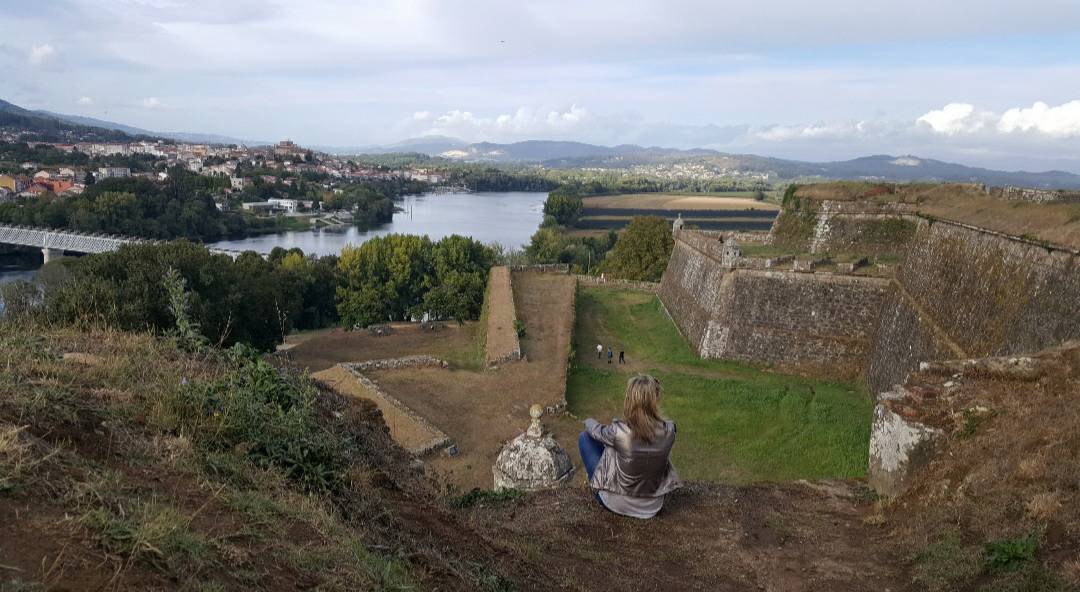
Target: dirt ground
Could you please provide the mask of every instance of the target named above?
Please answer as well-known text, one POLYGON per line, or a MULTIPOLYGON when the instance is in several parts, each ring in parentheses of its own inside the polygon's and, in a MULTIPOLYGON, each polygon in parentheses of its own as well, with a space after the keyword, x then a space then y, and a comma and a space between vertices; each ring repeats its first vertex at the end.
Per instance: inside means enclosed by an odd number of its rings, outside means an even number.
MULTIPOLYGON (((434 368, 372 372, 370 376, 386 390, 450 436, 457 445, 459 454, 452 458, 442 454, 431 459, 430 464, 443 474, 449 483, 463 490, 475 487, 488 488, 492 486, 492 465, 503 444, 519 434, 528 426, 528 407, 535 403, 547 406, 558 404, 564 400, 567 355, 573 326, 572 316, 575 282, 571 276, 528 272, 513 274, 513 286, 518 318, 525 324, 526 334, 521 340, 521 347, 528 360, 502 364, 498 369, 480 372, 457 369, 446 370, 434 368)), ((567 437, 576 437, 576 428, 554 431, 561 442, 568 442, 567 437)), ((575 423, 564 419, 547 419, 547 424, 552 430, 575 423)))
POLYGON ((353 374, 339 365, 312 374, 313 378, 321 381, 342 395, 367 399, 376 404, 395 442, 412 453, 425 450, 439 440, 443 440, 443 435, 411 417, 381 396, 359 382, 353 374))
POLYGON ((582 485, 530 495, 528 504, 512 502, 466 512, 466 522, 519 555, 535 558, 550 586, 569 590, 675 590, 809 592, 901 591, 909 589, 902 562, 890 554, 884 528, 867 525, 863 520, 871 506, 860 486, 846 482, 735 487, 713 484, 692 484, 670 496, 663 512, 651 521, 638 521, 617 516, 596 505, 582 485))
MULTIPOLYGON (((512 279, 517 318, 525 324, 527 334, 519 340, 527 361, 505 363, 495 370, 484 370, 454 362, 465 358, 461 352, 474 347, 475 323, 461 328, 450 326, 436 333, 421 332, 415 325, 395 325, 393 334, 376 338, 364 332, 332 331, 301 339, 287 353, 296 365, 317 372, 340 362, 398 357, 413 354, 431 354, 451 360, 451 369, 429 368, 367 372, 382 388, 448 435, 456 445, 458 454, 452 458, 441 452, 429 459, 429 464, 442 474, 448 483, 462 490, 493 485, 491 467, 503 444, 527 428, 529 406, 536 403, 546 406, 561 404, 565 397, 566 366, 573 327, 574 278, 568 275, 515 272, 512 279)), ((550 418, 544 421, 562 442, 573 442, 579 428, 576 421, 565 418, 550 418)))
POLYGON ((448 323, 436 332, 421 330, 418 324, 408 323, 391 324, 392 334, 383 336, 374 336, 365 331, 345 331, 339 328, 310 332, 288 337, 283 354, 300 368, 315 372, 327 369, 339 363, 401 357, 409 355, 427 354, 453 361, 460 361, 466 358, 474 347, 474 340, 478 326, 475 322, 468 322, 460 326, 455 323, 448 323))
POLYGON ((700 210, 743 210, 747 209, 778 210, 779 205, 755 200, 751 197, 697 196, 658 194, 625 194, 611 196, 589 197, 583 199, 585 208, 621 208, 659 209, 687 211, 700 210))

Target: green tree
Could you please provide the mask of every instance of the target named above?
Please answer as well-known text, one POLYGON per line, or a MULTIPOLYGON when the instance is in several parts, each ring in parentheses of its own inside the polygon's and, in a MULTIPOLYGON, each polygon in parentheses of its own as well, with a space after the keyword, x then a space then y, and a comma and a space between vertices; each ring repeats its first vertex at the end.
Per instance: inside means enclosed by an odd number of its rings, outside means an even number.
POLYGON ((543 213, 547 216, 553 217, 558 224, 566 226, 572 224, 580 214, 583 208, 583 202, 581 197, 575 191, 564 189, 558 189, 550 193, 543 207, 543 213))
POLYGON ((90 321, 102 323, 125 330, 150 330, 163 334, 177 326, 176 285, 186 290, 183 308, 187 311, 189 323, 209 341, 226 345, 245 343, 261 350, 269 350, 282 341, 302 304, 301 295, 282 270, 253 252, 244 253, 235 260, 225 255, 212 254, 204 247, 183 240, 157 245, 125 245, 117 251, 58 260, 67 269, 60 279, 43 283, 44 292, 43 313, 54 322, 90 321))
POLYGON ((433 284, 423 299, 423 310, 436 318, 448 318, 460 321, 477 318, 481 311, 489 271, 494 259, 494 250, 474 239, 453 234, 434 244, 432 260, 433 268, 433 284))
POLYGON ((602 266, 603 271, 615 278, 648 281, 659 281, 665 269, 672 250, 674 242, 669 224, 665 219, 657 217, 635 217, 621 234, 602 266))
POLYGON ((357 247, 345 247, 337 264, 339 280, 336 290, 338 310, 342 323, 346 328, 357 328, 381 322, 419 318, 428 313, 436 318, 473 319, 479 315, 489 269, 494 259, 494 251, 473 239, 454 235, 433 243, 427 236, 395 235, 373 238, 357 247))

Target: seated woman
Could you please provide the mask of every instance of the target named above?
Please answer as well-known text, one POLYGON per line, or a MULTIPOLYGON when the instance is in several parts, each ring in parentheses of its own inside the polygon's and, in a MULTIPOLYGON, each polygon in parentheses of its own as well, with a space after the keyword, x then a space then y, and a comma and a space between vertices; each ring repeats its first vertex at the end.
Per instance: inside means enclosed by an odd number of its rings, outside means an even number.
POLYGON ((676 424, 661 418, 658 406, 661 387, 656 379, 647 375, 638 375, 628 381, 624 401, 625 422, 616 419, 609 425, 603 425, 591 418, 585 420, 585 431, 579 436, 579 450, 585 466, 591 488, 595 490, 596 499, 606 508, 621 515, 644 519, 653 517, 662 509, 665 495, 681 485, 677 474, 669 459, 676 433, 676 424))

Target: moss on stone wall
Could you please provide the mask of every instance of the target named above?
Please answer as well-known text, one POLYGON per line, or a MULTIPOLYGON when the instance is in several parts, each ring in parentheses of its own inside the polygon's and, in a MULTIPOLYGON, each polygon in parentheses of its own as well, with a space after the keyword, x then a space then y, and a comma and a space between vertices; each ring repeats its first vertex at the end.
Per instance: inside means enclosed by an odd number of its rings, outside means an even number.
POLYGON ((915 234, 916 226, 915 221, 902 217, 894 216, 870 218, 864 217, 847 217, 843 215, 835 215, 829 221, 829 230, 818 250, 827 253, 847 253, 879 257, 902 258, 906 253, 915 234))
POLYGON ((801 185, 791 184, 785 191, 782 202, 783 209, 775 221, 771 232, 773 245, 789 252, 803 252, 807 250, 817 222, 817 212, 820 204, 814 200, 802 199, 797 195, 801 185))

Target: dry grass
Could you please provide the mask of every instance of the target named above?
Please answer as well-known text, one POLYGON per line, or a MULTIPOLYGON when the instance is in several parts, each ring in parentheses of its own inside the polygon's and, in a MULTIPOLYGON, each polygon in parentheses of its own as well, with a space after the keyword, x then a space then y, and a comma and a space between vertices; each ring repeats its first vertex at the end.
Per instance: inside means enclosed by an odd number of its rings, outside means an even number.
POLYGON ((1036 494, 1029 499, 1025 506, 1026 512, 1028 517, 1036 521, 1047 522, 1058 517, 1063 505, 1063 495, 1057 491, 1051 492, 1044 492, 1036 494))
POLYGON ((1050 572, 1031 575, 1052 578, 1066 570, 1055 550, 1076 548, 1070 533, 1080 532, 1080 511, 1070 494, 1080 477, 1080 344, 1041 354, 1044 363, 1036 380, 980 375, 975 370, 957 379, 950 376, 915 375, 911 380, 925 388, 939 388, 944 380, 954 380, 962 386, 949 396, 925 399, 919 408, 923 420, 945 429, 948 434, 943 449, 917 477, 911 489, 887 510, 887 516, 895 534, 914 554, 940 538, 943 529, 950 525, 958 531, 957 545, 966 552, 996 541, 1024 540, 1043 532, 1036 561, 1047 562, 1050 572), (993 413, 969 431, 952 420, 958 410, 985 407, 993 413))
POLYGON ((1066 582, 1073 587, 1080 588, 1080 554, 1075 558, 1064 562, 1062 566, 1062 575, 1066 582))
POLYGON ((35 453, 34 447, 26 430, 26 426, 19 427, 5 423, 0 423, 0 493, 6 492, 27 484, 26 481, 33 475, 38 467, 47 462, 60 451, 58 447, 43 453, 35 453))
MULTIPOLYGON (((408 491, 408 508, 421 507, 427 516, 438 503, 433 485, 426 485, 408 465, 409 457, 392 443, 372 409, 328 392, 318 396, 316 412, 320 430, 350 446, 341 486, 332 494, 307 491, 296 476, 310 458, 285 424, 271 418, 263 426, 265 434, 281 434, 288 442, 263 441, 261 445, 295 451, 298 457, 293 467, 262 461, 251 452, 256 438, 223 449, 213 447, 203 430, 229 425, 205 419, 216 414, 196 409, 203 420, 193 422, 177 415, 184 398, 226 378, 240 380, 229 358, 215 353, 186 354, 168 342, 150 336, 99 330, 0 325, 0 554, 25 585, 62 589, 257 589, 476 589, 479 576, 471 566, 487 566, 488 558, 467 535, 450 550, 434 542, 453 527, 432 535, 438 519, 430 518, 424 530, 398 520, 395 509, 401 491, 408 491)), ((262 385, 282 397, 292 396, 287 382, 262 385)), ((240 394, 247 387, 229 382, 240 394)))

